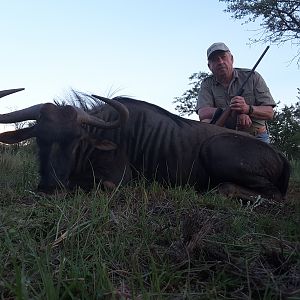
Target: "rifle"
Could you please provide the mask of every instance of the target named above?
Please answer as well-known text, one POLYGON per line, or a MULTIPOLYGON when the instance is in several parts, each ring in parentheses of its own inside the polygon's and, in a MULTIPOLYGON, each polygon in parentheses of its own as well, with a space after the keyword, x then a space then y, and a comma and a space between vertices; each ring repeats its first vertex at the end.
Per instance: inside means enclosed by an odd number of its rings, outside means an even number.
MULTIPOLYGON (((219 108, 217 108, 216 112, 215 112, 211 121, 210 124, 215 124, 215 125, 223 127, 228 119, 232 112, 230 106, 223 111, 223 109, 219 108)), ((270 46, 267 46, 263 53, 261 55, 256 63, 249 73, 246 79, 238 91, 236 96, 240 96, 243 94, 245 85, 246 84, 250 77, 254 72, 256 68, 268 50, 269 50, 270 46)))

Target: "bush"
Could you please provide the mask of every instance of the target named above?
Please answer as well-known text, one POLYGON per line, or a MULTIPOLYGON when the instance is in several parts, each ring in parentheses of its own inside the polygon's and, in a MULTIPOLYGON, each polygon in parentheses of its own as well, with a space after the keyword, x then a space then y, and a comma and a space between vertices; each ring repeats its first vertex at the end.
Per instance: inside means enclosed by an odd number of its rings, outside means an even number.
POLYGON ((273 120, 268 122, 270 134, 271 143, 280 150, 291 160, 293 159, 298 160, 300 159, 300 104, 298 101, 296 104, 289 107, 285 105, 281 111, 276 111, 275 115, 273 120))

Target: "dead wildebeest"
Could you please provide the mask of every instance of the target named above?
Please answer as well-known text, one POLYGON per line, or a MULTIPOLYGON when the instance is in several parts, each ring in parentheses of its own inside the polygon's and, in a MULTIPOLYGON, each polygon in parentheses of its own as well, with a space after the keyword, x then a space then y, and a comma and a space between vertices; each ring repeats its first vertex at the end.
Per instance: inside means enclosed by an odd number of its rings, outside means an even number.
POLYGON ((227 195, 243 198, 260 195, 266 198, 280 200, 286 195, 290 174, 289 164, 285 157, 271 146, 248 135, 214 125, 183 118, 152 104, 124 97, 118 97, 111 99, 74 92, 72 105, 63 105, 49 103, 36 105, 22 110, 0 115, 0 123, 8 123, 29 120, 36 120, 36 124, 30 127, 0 134, 0 142, 11 144, 35 137, 39 148, 40 180, 38 188, 43 191, 51 191, 59 186, 90 188, 96 183, 102 182, 104 186, 111 187, 124 183, 140 175, 147 180, 153 180, 173 186, 184 185, 192 186, 198 191, 205 191, 209 188, 218 186, 220 191, 227 195), (95 103, 91 107, 85 103, 95 103))

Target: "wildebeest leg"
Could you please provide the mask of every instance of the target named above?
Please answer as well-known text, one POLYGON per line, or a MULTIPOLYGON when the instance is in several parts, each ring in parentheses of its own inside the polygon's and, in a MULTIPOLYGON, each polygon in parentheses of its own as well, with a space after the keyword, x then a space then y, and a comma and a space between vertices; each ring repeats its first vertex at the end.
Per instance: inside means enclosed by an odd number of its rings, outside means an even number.
POLYGON ((236 134, 232 134, 228 133, 214 136, 206 140, 202 146, 200 155, 207 173, 210 177, 212 186, 227 182, 233 183, 267 199, 278 201, 282 200, 285 194, 285 189, 280 181, 285 168, 283 160, 276 150, 269 145, 252 137, 236 134))
POLYGON ((248 201, 254 201, 260 196, 263 198, 271 199, 278 202, 282 200, 282 198, 281 193, 277 190, 276 186, 272 188, 270 185, 270 189, 267 189, 263 192, 254 191, 253 189, 246 188, 242 186, 233 183, 225 182, 227 183, 222 183, 217 186, 217 189, 220 194, 226 197, 231 198, 236 198, 248 201))

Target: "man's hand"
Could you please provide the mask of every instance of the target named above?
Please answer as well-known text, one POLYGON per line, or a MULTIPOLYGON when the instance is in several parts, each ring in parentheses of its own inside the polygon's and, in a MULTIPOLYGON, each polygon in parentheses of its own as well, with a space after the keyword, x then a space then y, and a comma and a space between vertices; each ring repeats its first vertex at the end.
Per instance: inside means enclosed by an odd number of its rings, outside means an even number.
POLYGON ((238 114, 237 117, 237 127, 240 128, 248 128, 252 125, 252 121, 250 117, 248 116, 250 115, 244 114, 238 114))
POLYGON ((245 101, 244 97, 240 96, 236 96, 231 99, 230 106, 231 110, 234 111, 239 114, 248 114, 249 110, 249 106, 245 101))

